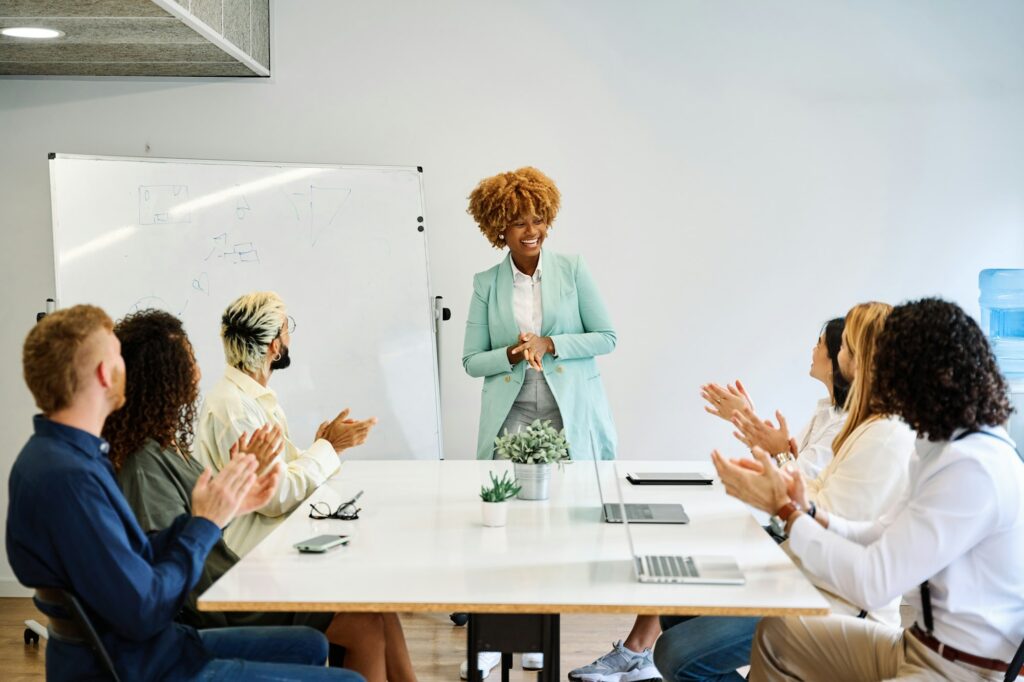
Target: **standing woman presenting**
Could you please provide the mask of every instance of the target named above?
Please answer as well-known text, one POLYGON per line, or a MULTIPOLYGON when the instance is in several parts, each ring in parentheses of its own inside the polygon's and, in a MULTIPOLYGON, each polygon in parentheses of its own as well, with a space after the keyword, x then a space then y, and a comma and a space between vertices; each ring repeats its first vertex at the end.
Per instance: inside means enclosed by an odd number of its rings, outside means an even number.
POLYGON ((596 285, 580 256, 560 255, 542 247, 560 207, 560 193, 552 180, 536 169, 527 167, 483 179, 470 195, 469 211, 483 234, 496 249, 510 251, 499 264, 475 276, 465 335, 463 363, 469 376, 484 377, 477 459, 492 459, 495 438, 507 429, 512 434, 537 419, 550 420, 556 429, 564 428, 572 459, 593 457, 590 434, 601 459, 613 459, 616 451, 616 433, 594 356, 610 353, 616 346, 616 335, 596 285))

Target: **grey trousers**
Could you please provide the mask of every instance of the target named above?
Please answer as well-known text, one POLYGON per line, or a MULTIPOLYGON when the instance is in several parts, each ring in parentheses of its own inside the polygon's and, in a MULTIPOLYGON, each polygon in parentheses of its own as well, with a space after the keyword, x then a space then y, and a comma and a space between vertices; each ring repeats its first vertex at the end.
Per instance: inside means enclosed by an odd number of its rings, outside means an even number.
POLYGON ((560 411, 554 396, 542 373, 527 367, 522 387, 505 420, 497 435, 502 437, 506 430, 510 433, 515 433, 525 428, 538 419, 544 421, 551 420, 551 426, 557 430, 562 430, 563 423, 560 411))

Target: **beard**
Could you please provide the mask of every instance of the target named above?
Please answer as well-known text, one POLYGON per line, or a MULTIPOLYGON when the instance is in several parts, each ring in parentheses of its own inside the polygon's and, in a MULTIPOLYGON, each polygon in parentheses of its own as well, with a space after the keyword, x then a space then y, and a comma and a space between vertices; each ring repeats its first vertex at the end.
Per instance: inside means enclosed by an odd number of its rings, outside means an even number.
POLYGON ((291 363, 290 350, 288 346, 282 346, 282 349, 280 353, 280 357, 272 361, 270 365, 270 369, 276 371, 285 369, 289 367, 291 363))

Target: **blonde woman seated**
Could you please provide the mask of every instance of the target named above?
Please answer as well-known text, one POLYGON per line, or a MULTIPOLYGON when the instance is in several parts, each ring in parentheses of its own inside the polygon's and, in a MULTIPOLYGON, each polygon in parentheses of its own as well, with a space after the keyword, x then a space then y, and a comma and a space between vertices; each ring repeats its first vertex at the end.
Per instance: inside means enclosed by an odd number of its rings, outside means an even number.
POLYGON ((856 522, 825 511, 811 517, 800 470, 782 471, 760 449, 754 452, 756 462, 725 459, 716 452, 711 455, 728 494, 784 519, 794 553, 802 559, 805 571, 828 583, 834 591, 859 604, 882 605, 902 594, 914 625, 908 628, 840 617, 766 618, 758 625, 751 662, 750 680, 869 682, 885 680, 1011 680, 1019 677, 1024 629, 1024 464, 1004 426, 1012 411, 1006 385, 982 329, 958 305, 937 299, 925 299, 898 306, 887 320, 875 359, 875 404, 906 422, 918 434, 910 460, 907 492, 877 520, 856 522))
MULTIPOLYGON (((905 491, 908 475, 908 463, 914 440, 911 430, 896 418, 876 411, 873 402, 873 364, 876 344, 892 307, 883 303, 871 302, 855 306, 848 312, 837 358, 841 373, 850 380, 846 421, 832 445, 835 455, 816 478, 808 481, 809 499, 808 513, 812 515, 819 509, 861 520, 875 520, 905 491)), ((663 676, 674 681, 693 680, 742 680, 736 669, 749 663, 752 640, 759 618, 725 617, 699 617, 690 619, 662 618, 664 633, 655 645, 654 660, 663 676)), ((862 605, 849 602, 831 592, 828 584, 808 575, 830 603, 833 612, 855 618, 866 618, 893 626, 899 625, 898 599, 868 612, 862 605)))

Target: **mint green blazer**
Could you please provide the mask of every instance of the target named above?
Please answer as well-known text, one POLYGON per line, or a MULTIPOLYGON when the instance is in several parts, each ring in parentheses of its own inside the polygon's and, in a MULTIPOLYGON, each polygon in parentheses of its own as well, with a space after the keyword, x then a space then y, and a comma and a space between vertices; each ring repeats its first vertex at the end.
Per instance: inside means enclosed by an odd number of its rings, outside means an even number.
MULTIPOLYGON (((594 446, 602 459, 615 458, 617 437, 595 356, 610 353, 616 346, 616 334, 594 281, 580 256, 566 256, 544 250, 541 286, 543 320, 541 334, 553 338, 558 357, 544 355, 543 372, 560 410, 572 459, 589 459, 593 456, 590 435, 593 431, 594 446)), ((521 389, 526 369, 525 361, 510 368, 506 354, 506 347, 518 344, 519 330, 514 319, 513 302, 513 276, 510 254, 501 263, 475 276, 464 341, 463 365, 470 377, 484 377, 477 449, 477 459, 492 459, 495 439, 521 389)))

